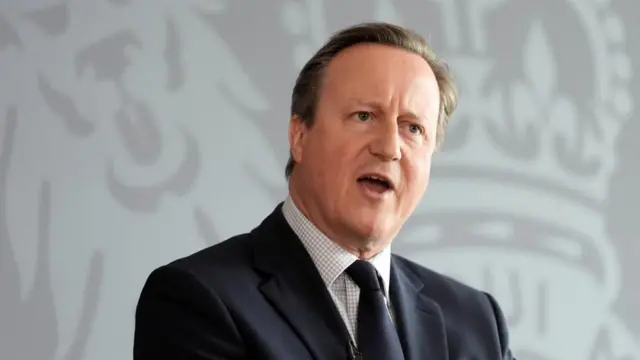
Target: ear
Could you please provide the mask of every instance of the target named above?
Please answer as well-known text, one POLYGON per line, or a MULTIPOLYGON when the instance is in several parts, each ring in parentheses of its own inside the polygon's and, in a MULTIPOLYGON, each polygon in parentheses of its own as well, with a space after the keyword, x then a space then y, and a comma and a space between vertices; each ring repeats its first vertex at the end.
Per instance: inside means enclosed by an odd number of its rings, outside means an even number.
POLYGON ((288 137, 290 146, 290 152, 293 159, 296 163, 300 163, 302 159, 304 145, 308 129, 304 123, 299 115, 295 114, 290 117, 288 137))

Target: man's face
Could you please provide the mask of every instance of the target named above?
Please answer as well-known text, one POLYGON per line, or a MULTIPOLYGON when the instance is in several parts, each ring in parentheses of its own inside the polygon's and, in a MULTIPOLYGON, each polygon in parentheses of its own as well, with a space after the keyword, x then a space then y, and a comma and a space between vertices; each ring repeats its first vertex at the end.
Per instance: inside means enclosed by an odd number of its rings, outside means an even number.
POLYGON ((314 125, 308 128, 294 117, 290 123, 289 137, 293 157, 297 164, 291 179, 294 198, 305 213, 321 231, 340 244, 351 243, 352 250, 369 251, 383 247, 395 236, 421 199, 428 184, 432 155, 434 151, 439 104, 439 91, 435 75, 426 61, 418 55, 404 50, 378 44, 359 44, 343 51, 328 64, 318 102, 314 125))

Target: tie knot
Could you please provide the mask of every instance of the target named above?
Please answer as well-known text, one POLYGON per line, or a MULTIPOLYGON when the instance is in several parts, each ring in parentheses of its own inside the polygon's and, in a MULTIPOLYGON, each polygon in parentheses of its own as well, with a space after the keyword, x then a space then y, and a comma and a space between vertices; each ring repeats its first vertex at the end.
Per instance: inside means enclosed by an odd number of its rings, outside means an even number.
POLYGON ((370 263, 366 261, 362 260, 357 260, 345 270, 346 272, 353 280, 362 290, 380 290, 381 288, 380 283, 378 278, 378 274, 374 266, 370 263))

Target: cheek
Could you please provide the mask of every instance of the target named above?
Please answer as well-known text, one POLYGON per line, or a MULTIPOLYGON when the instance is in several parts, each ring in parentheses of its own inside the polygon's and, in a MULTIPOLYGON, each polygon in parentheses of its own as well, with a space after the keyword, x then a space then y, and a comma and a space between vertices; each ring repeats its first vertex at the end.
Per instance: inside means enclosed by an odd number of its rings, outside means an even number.
POLYGON ((413 196, 419 197, 426 188, 429 182, 431 165, 430 159, 426 159, 422 156, 419 161, 415 161, 408 163, 405 167, 405 178, 408 187, 407 191, 413 196))
POLYGON ((323 152, 322 156, 324 157, 328 173, 334 174, 336 176, 343 176, 349 169, 353 169, 357 162, 358 153, 358 145, 354 140, 337 136, 331 137, 321 145, 323 152))
POLYGON ((338 139, 329 137, 323 137, 316 142, 309 149, 309 155, 312 159, 314 166, 313 170, 314 177, 312 181, 320 183, 319 186, 330 189, 328 193, 332 193, 339 188, 349 174, 349 170, 353 168, 352 154, 347 143, 338 141, 338 139))

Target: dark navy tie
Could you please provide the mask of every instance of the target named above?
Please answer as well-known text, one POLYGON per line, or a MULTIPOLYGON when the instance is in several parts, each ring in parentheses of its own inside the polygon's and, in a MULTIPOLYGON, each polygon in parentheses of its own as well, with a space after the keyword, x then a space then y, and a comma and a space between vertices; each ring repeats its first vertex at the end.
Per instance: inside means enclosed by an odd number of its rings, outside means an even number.
POLYGON ((377 271, 371 263, 361 260, 357 260, 347 268, 346 272, 360 288, 357 322, 357 346, 365 360, 403 360, 404 358, 401 346, 397 332, 391 320, 385 301, 384 292, 379 280, 377 271))

